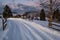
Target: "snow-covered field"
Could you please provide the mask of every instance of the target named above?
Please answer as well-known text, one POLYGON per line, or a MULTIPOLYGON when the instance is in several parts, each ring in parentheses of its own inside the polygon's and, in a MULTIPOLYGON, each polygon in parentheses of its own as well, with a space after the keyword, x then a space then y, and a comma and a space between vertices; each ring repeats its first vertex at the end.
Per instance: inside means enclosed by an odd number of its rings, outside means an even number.
POLYGON ((33 21, 26 20, 19 18, 8 18, 7 25, 6 29, 2 32, 0 32, 0 40, 60 40, 60 32, 58 31, 56 31, 48 27, 48 22, 42 21, 33 20, 33 21))

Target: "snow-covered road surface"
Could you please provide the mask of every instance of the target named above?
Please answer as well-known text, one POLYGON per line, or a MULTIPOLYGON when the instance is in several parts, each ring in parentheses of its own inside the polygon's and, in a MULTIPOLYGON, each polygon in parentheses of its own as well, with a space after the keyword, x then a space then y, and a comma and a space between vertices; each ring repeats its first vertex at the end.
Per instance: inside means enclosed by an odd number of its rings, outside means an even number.
POLYGON ((23 19, 17 18, 9 18, 7 22, 8 23, 6 28, 4 32, 3 33, 3 34, 0 39, 1 40, 60 40, 60 32, 53 30, 49 28, 43 27, 43 26, 31 21, 27 21, 23 19))

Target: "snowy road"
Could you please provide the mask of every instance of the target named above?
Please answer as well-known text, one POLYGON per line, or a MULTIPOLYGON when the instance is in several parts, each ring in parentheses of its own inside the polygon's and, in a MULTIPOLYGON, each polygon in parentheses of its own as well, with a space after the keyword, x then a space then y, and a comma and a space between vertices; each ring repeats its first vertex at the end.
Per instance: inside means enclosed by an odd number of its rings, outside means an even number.
POLYGON ((1 38, 1 40, 60 40, 60 33, 56 31, 49 28, 44 27, 36 23, 31 21, 27 21, 23 19, 17 18, 9 18, 7 22, 8 24, 5 31, 4 32, 4 33, 1 38))

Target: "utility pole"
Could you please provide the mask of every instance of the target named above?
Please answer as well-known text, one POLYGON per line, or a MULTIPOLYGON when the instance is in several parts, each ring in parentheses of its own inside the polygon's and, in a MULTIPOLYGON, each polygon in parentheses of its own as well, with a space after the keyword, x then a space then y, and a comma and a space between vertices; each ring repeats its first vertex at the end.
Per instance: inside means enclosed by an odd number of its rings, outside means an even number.
POLYGON ((52 15, 53 17, 52 12, 52 0, 50 0, 50 12, 49 23, 49 27, 52 27, 52 15))

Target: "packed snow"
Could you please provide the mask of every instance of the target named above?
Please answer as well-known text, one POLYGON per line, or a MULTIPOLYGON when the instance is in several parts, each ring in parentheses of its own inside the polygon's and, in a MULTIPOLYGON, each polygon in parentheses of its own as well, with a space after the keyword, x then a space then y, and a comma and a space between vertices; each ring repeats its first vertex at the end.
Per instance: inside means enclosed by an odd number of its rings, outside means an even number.
POLYGON ((2 24, 2 19, 0 17, 0 40, 1 40, 2 34, 3 36, 2 24))
POLYGON ((0 40, 60 40, 60 32, 52 29, 48 27, 48 22, 44 21, 39 21, 35 20, 31 21, 33 20, 27 20, 19 18, 8 18, 7 21, 7 26, 4 31, 0 32, 0 40))

